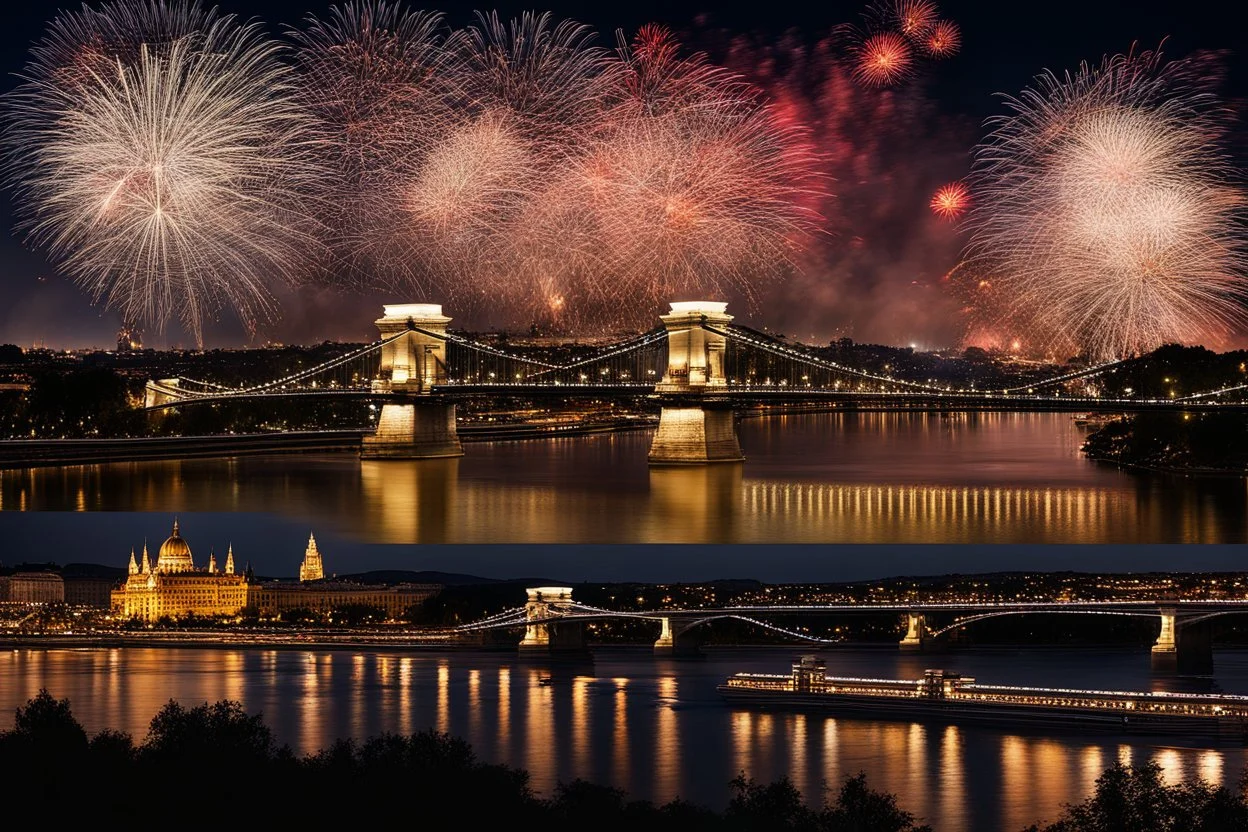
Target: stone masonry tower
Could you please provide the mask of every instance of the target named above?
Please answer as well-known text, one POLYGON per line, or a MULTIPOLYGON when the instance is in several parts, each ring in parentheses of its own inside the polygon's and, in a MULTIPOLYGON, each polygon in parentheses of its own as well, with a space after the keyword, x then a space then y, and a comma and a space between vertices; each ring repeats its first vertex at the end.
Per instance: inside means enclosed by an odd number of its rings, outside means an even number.
POLYGON ((714 394, 727 386, 724 361, 727 338, 707 327, 722 331, 732 320, 723 302, 695 301, 671 303, 671 312, 660 317, 668 331, 668 367, 656 389, 662 401, 660 421, 649 452, 649 462, 654 465, 703 464, 713 462, 736 462, 744 459, 736 435, 733 412, 728 402, 715 400, 714 394))
POLYGON ((446 382, 446 330, 451 318, 444 316, 440 304, 419 304, 385 305, 383 317, 376 321, 383 340, 379 377, 372 384, 374 392, 391 395, 392 399, 383 404, 373 435, 364 438, 361 454, 363 458, 413 459, 460 456, 463 452, 456 430, 455 405, 432 393, 435 386, 446 382))

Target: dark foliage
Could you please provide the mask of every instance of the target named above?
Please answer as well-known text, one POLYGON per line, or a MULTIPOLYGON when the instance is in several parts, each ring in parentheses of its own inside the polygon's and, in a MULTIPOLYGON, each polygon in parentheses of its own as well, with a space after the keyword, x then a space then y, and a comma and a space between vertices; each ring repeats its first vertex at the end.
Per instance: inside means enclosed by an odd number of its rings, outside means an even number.
POLYGON ((73 716, 68 702, 42 692, 17 711, 13 730, 0 734, 0 765, 9 794, 22 795, 25 807, 38 815, 103 828, 150 817, 181 818, 180 823, 194 827, 225 817, 232 828, 327 828, 338 825, 389 825, 404 812, 418 813, 422 826, 470 829, 580 825, 604 832, 665 832, 807 830, 814 832, 922 832, 891 796, 870 791, 863 775, 846 780, 835 803, 816 809, 807 806, 788 779, 762 786, 742 777, 734 781, 731 805, 721 814, 678 800, 662 806, 631 800, 623 791, 578 780, 560 786, 546 800, 532 793, 525 771, 479 761, 466 741, 430 730, 406 736, 385 733, 362 741, 342 740, 316 754, 300 758, 278 745, 260 715, 248 715, 238 702, 226 701, 186 708, 171 700, 152 720, 146 740, 136 746, 128 735, 106 730, 90 738, 73 716))
POLYGON ((1248 804, 1241 789, 1235 792, 1200 781, 1175 785, 1164 784, 1159 764, 1150 762, 1137 767, 1115 763, 1098 778, 1094 794, 1083 803, 1069 806, 1063 817, 1051 825, 1031 827, 1027 832, 1114 832, 1132 830, 1149 830, 1153 832, 1243 832, 1248 829, 1248 804))

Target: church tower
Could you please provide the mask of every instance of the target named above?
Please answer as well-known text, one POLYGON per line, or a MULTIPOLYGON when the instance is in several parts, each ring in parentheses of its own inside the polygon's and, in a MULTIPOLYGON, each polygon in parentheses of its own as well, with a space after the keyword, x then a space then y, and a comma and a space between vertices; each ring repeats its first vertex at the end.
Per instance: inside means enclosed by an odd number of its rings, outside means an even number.
POLYGON ((208 562, 207 570, 209 574, 215 574, 217 571, 217 567, 214 550, 210 549, 210 554, 208 562))
POLYGON ((229 575, 235 574, 234 560, 232 550, 232 543, 230 543, 228 549, 224 570, 224 574, 229 575))
POLYGON ((305 553, 305 557, 300 569, 300 582, 320 580, 324 578, 322 559, 315 542, 314 535, 310 533, 309 540, 305 553))
POLYGON ((142 552, 141 573, 143 574, 147 574, 151 572, 151 566, 148 551, 146 539, 145 539, 142 552))
POLYGON ((128 574, 133 575, 139 573, 139 568, 136 562, 135 552, 133 548, 132 549, 128 566, 128 574))

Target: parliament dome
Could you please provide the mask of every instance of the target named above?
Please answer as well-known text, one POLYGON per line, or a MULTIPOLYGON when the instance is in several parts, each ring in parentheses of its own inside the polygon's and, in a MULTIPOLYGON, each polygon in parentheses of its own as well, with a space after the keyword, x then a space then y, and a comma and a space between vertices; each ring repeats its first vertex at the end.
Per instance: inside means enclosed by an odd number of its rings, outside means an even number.
POLYGON ((194 570, 194 566, 191 549, 185 540, 180 536, 178 522, 175 518, 171 534, 161 546, 158 553, 155 571, 163 573, 187 572, 194 570))

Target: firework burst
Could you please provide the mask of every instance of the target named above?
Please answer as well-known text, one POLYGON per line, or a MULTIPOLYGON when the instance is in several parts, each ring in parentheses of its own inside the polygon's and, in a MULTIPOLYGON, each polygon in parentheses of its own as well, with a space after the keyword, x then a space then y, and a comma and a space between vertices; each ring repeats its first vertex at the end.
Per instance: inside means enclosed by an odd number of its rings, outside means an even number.
POLYGON ((931 209, 939 216, 944 219, 955 219, 961 216, 966 210, 969 204, 969 196, 966 186, 959 182, 944 185, 936 191, 930 202, 931 209))
POLYGON ((892 32, 883 32, 867 37, 857 49, 857 63, 854 76, 861 82, 869 86, 883 87, 895 85, 909 76, 913 66, 913 51, 903 36, 892 32))
POLYGON ((922 40, 922 45, 925 52, 932 57, 943 58, 951 56, 957 53, 961 44, 961 34, 958 26, 951 21, 941 20, 934 24, 931 30, 922 40))
POLYGON ((698 293, 752 292, 761 281, 789 269, 793 253, 816 225, 817 214, 803 207, 803 196, 817 188, 814 159, 802 130, 766 102, 757 89, 699 55, 682 57, 671 33, 649 26, 619 52, 625 68, 614 102, 565 176, 557 180, 542 202, 563 220, 541 224, 556 231, 562 246, 552 240, 534 241, 547 256, 538 271, 559 288, 558 295, 623 321, 630 313, 625 297, 648 301, 698 293))
POLYGON ((1218 149, 1224 119, 1201 84, 1202 68, 1190 62, 1163 63, 1158 52, 1109 57, 1098 67, 1083 66, 1076 75, 1041 75, 1036 85, 1008 103, 1012 113, 996 120, 992 134, 977 148, 969 255, 991 279, 1001 304, 991 313, 1031 330, 1031 342, 1058 349, 1078 348, 1100 359, 1138 353, 1165 343, 1215 339, 1244 317, 1243 191, 1239 175, 1218 149))
POLYGON ((896 0, 892 10, 897 26, 903 35, 916 41, 924 39, 933 29, 937 21, 938 13, 936 5, 928 0, 896 0))
POLYGON ((15 95, 8 129, 9 169, 29 236, 99 301, 120 311, 124 319, 162 324, 176 315, 199 341, 204 319, 224 307, 232 308, 249 327, 272 314, 270 280, 297 278, 304 258, 317 250, 301 214, 309 168, 301 139, 307 124, 290 95, 290 75, 278 59, 279 46, 263 38, 257 26, 239 26, 232 17, 213 19, 203 30, 195 27, 208 18, 194 6, 175 7, 188 17, 170 23, 170 32, 194 32, 152 44, 131 42, 75 73, 70 84, 55 58, 71 46, 65 33, 76 31, 84 42, 101 42, 82 21, 111 20, 117 30, 133 31, 133 21, 165 21, 166 7, 149 6, 147 17, 122 15, 139 7, 122 3, 54 27, 57 48, 38 55, 15 95))

